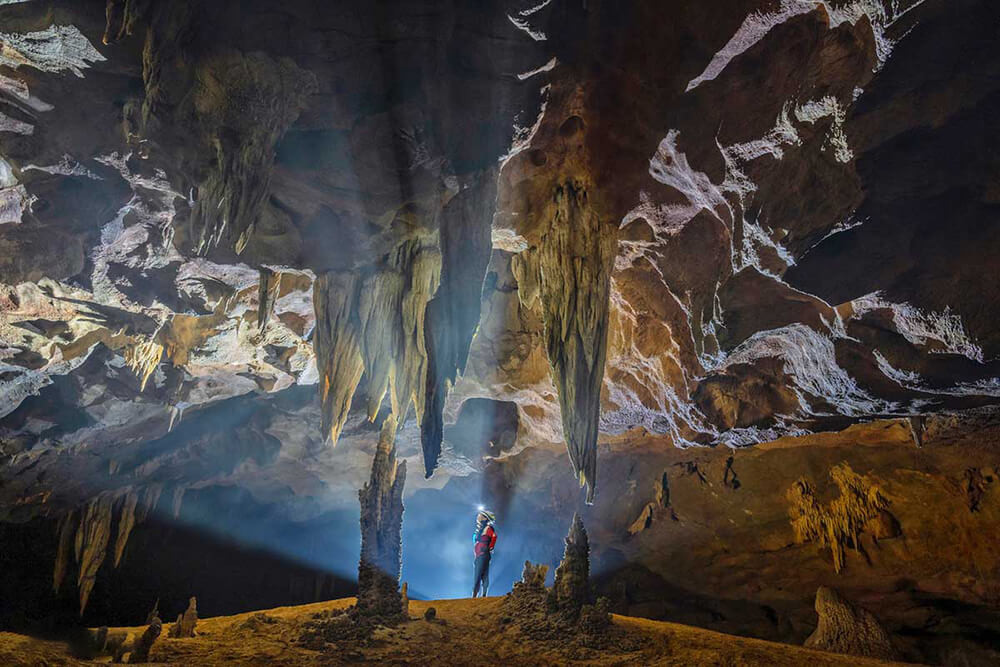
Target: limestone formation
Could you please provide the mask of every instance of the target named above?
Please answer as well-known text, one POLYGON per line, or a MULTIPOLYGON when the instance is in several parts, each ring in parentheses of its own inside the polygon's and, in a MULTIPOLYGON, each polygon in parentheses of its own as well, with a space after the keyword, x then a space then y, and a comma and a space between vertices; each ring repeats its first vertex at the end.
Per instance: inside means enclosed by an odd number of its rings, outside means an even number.
POLYGON ((186 638, 195 636, 195 629, 198 619, 196 598, 192 596, 186 609, 183 613, 179 614, 176 621, 169 631, 168 636, 175 638, 186 638))
POLYGON ((118 522, 117 533, 114 548, 114 564, 116 568, 119 565, 127 543, 130 534, 138 519, 136 510, 139 499, 138 493, 134 490, 130 490, 121 497, 119 505, 118 522))
POLYGON ((318 275, 314 291, 316 322, 314 341, 320 380, 320 398, 322 405, 323 432, 335 445, 346 420, 354 393, 361 378, 364 367, 360 344, 360 334, 356 311, 358 280, 353 274, 331 273, 318 275))
POLYGON ((521 583, 528 587, 537 588, 544 588, 549 568, 548 564, 534 564, 526 560, 522 572, 521 583))
MULTIPOLYGON (((864 532, 872 532, 871 525, 887 522, 882 517, 887 511, 889 503, 879 487, 853 471, 848 464, 842 463, 832 468, 830 474, 840 493, 829 505, 820 505, 812 486, 804 479, 799 479, 787 494, 791 505, 788 513, 798 542, 816 541, 831 550, 835 569, 838 573, 845 567, 845 553, 848 546, 858 550, 862 548, 860 537, 864 532)), ((891 530, 887 537, 895 536, 891 530)))
POLYGON ((53 575, 53 591, 58 594, 67 573, 70 559, 73 558, 74 539, 77 526, 75 512, 71 511, 59 519, 58 537, 59 536, 53 575))
POLYGON ((489 171, 476 186, 466 189, 451 199, 442 212, 440 226, 441 266, 440 284, 435 295, 427 304, 424 333, 427 356, 426 382, 422 390, 426 403, 421 421, 421 438, 426 476, 430 476, 437 465, 443 436, 443 410, 450 389, 465 370, 471 343, 479 323, 483 280, 492 250, 490 234, 496 199, 496 175, 489 171))
POLYGON ((142 635, 135 640, 132 646, 130 655, 128 660, 129 664, 137 664, 149 662, 149 656, 153 645, 161 633, 162 629, 162 622, 158 616, 154 616, 142 635))
POLYGON ((111 526, 114 498, 113 494, 104 493, 89 502, 81 513, 79 526, 76 533, 75 544, 76 560, 79 566, 78 580, 80 607, 80 615, 85 610, 90 594, 95 584, 98 571, 105 558, 111 532, 111 526))
POLYGON ((274 310, 275 302, 278 296, 281 284, 281 278, 282 274, 267 267, 261 267, 258 290, 258 301, 257 324, 259 331, 263 332, 274 310))
POLYGON ((900 655, 893 645, 890 634, 872 613, 851 603, 829 587, 820 587, 816 592, 815 608, 819 618, 817 627, 804 643, 806 647, 837 653, 888 660, 898 660, 900 655))
POLYGON ((590 202, 590 194, 586 182, 571 180, 557 186, 552 195, 552 217, 537 250, 529 250, 517 257, 512 267, 524 291, 518 294, 529 307, 537 297, 540 301, 545 327, 545 344, 560 402, 564 435, 570 458, 582 486, 587 485, 587 502, 593 502, 596 482, 598 425, 600 414, 600 392, 604 376, 607 345, 611 269, 615 255, 616 239, 590 202))
POLYGON ((555 573, 555 579, 552 593, 557 608, 564 613, 575 618, 579 613, 584 604, 588 603, 591 597, 589 575, 589 560, 590 548, 588 538, 579 514, 574 514, 573 520, 565 541, 565 549, 563 557, 555 573))
POLYGON ((403 511, 402 497, 406 474, 406 461, 397 463, 395 442, 396 430, 395 416, 389 415, 383 424, 376 453, 372 465, 370 481, 359 491, 361 536, 361 550, 358 571, 357 607, 362 614, 389 618, 399 617, 402 607, 399 582, 401 568, 401 535, 403 511))

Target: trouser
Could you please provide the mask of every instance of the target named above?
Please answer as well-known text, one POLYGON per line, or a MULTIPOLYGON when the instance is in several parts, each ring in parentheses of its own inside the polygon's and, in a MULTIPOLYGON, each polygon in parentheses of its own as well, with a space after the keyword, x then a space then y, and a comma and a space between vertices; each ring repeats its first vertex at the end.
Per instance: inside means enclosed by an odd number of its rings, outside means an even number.
POLYGON ((473 598, 477 597, 481 586, 482 590, 482 596, 486 597, 489 585, 489 567, 491 558, 491 554, 488 552, 475 558, 474 567, 474 587, 473 598))

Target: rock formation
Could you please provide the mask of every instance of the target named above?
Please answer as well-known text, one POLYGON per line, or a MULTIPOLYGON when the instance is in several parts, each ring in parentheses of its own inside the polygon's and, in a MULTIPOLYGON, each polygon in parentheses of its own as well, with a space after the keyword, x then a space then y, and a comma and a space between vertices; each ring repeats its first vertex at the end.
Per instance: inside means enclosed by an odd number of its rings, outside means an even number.
POLYGON ((565 541, 565 549, 563 557, 555 573, 555 579, 552 593, 557 608, 562 612, 574 618, 579 615, 581 609, 591 598, 589 553, 590 548, 586 531, 578 514, 574 514, 573 520, 565 541))
MULTIPOLYGON (((346 558, 338 522, 352 516, 387 414, 398 425, 397 458, 425 471, 406 488, 408 515, 437 536, 452 528, 431 518, 484 492, 539 552, 517 554, 514 563, 558 552, 562 527, 583 498, 596 561, 617 606, 741 633, 797 641, 815 589, 833 575, 845 589, 885 594, 880 614, 922 646, 992 636, 997 582, 995 412, 1000 396, 999 293, 985 277, 997 273, 997 133, 988 131, 1000 107, 1000 52, 995 47, 995 6, 982 0, 720 1, 536 1, 224 2, 113 0, 107 3, 0 2, 0 536, 12 555, 0 579, 0 597, 22 601, 0 623, 31 616, 43 625, 77 610, 96 628, 130 606, 135 621, 145 612, 137 556, 161 568, 154 538, 203 531, 204 542, 164 545, 165 552, 200 558, 218 541, 269 549, 285 568, 346 558)), ((298 602, 321 597, 332 589, 310 573, 281 593, 298 602)), ((411 590, 432 591, 439 583, 417 574, 411 590)))
POLYGON ((529 561, 525 561, 523 569, 520 583, 526 586, 534 588, 544 588, 549 568, 548 564, 533 564, 529 561))
POLYGON ((358 570, 358 584, 357 607, 362 614, 395 619, 401 612, 402 602, 399 587, 401 567, 401 535, 403 512, 402 498, 406 475, 406 461, 397 463, 395 442, 396 432, 395 418, 390 415, 383 424, 375 457, 372 464, 371 479, 359 493, 361 512, 361 552, 358 570))
POLYGON ((898 651, 893 646, 890 635, 878 620, 872 613, 849 602, 835 591, 827 587, 820 587, 816 592, 815 608, 819 618, 817 627, 804 643, 806 647, 832 652, 888 660, 896 660, 900 658, 898 651))
POLYGON ((196 598, 192 596, 186 609, 183 613, 179 614, 176 621, 169 631, 168 636, 175 638, 186 638, 195 636, 195 630, 198 619, 196 598))
POLYGON ((877 538, 898 536, 898 524, 886 511, 889 505, 881 490, 853 471, 849 465, 841 464, 831 469, 830 474, 839 491, 839 495, 827 506, 820 505, 812 487, 807 480, 798 480, 788 493, 788 498, 791 505, 789 512, 797 540, 801 542, 815 541, 831 550, 835 570, 839 573, 845 565, 845 552, 848 546, 858 550, 862 548, 860 537, 863 532, 870 532, 877 538), (893 526, 897 528, 879 529, 881 525, 893 526))
POLYGON ((152 620, 143 633, 133 643, 128 660, 129 664, 137 664, 149 662, 149 658, 150 652, 154 643, 161 633, 162 629, 162 622, 158 616, 154 616, 152 620))

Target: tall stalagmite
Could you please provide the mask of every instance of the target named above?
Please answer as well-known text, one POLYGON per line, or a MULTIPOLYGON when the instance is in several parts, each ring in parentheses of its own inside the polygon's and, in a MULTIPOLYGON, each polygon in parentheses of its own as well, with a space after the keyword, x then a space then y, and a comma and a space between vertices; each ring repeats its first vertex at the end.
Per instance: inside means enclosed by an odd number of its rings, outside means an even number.
POLYGON ((574 514, 573 522, 565 539, 565 549, 563 558, 556 571, 553 592, 557 606, 564 612, 573 616, 577 615, 584 604, 588 603, 590 595, 589 576, 589 540, 581 519, 578 514, 574 514))
POLYGON ((359 563, 357 607, 364 613, 385 617, 395 617, 400 614, 402 602, 399 587, 401 568, 401 535, 403 508, 402 497, 406 474, 406 461, 397 463, 395 443, 396 421, 394 415, 389 415, 383 424, 377 450, 373 461, 370 481, 359 492, 361 540, 361 550, 359 563))

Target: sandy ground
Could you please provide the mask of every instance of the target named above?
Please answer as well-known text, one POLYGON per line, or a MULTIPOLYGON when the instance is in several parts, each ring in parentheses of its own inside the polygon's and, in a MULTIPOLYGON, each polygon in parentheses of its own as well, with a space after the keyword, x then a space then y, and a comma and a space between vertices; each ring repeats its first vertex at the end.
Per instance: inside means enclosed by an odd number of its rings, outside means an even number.
MULTIPOLYGON (((200 620, 195 639, 167 639, 167 623, 150 656, 152 662, 174 665, 336 665, 362 662, 392 665, 527 665, 587 664, 614 665, 715 665, 728 667, 763 665, 811 667, 890 664, 877 661, 830 654, 787 645, 726 635, 682 625, 614 615, 613 623, 624 631, 632 646, 591 649, 569 641, 564 643, 533 641, 524 636, 511 624, 502 629, 503 598, 411 601, 410 614, 414 620, 394 628, 381 628, 370 641, 329 643, 324 650, 309 650, 298 643, 305 626, 318 612, 351 606, 353 598, 200 620), (438 619, 428 622, 422 617, 428 607, 435 607, 438 619)), ((94 664, 71 657, 65 644, 37 640, 10 633, 0 633, 0 665, 71 665, 94 664)), ((143 628, 117 628, 134 634, 140 634, 143 628)), ((108 657, 95 662, 109 662, 108 657)))

